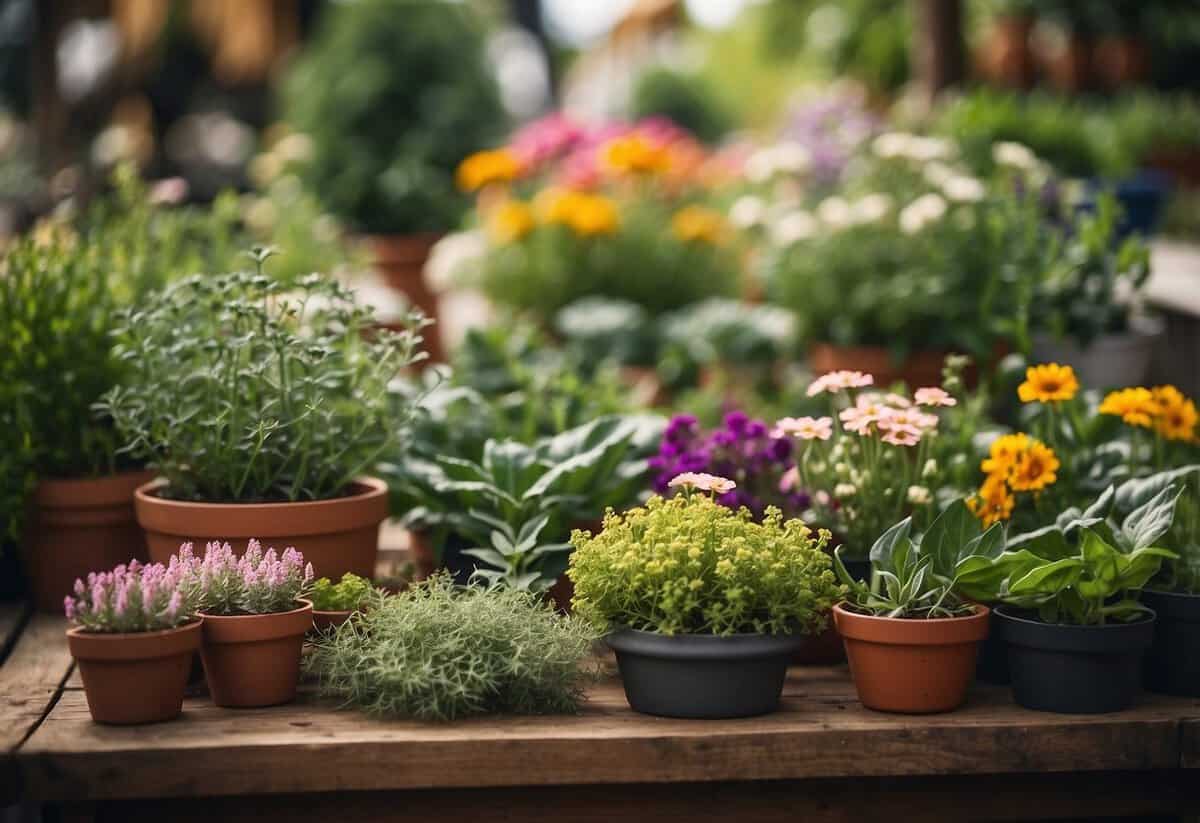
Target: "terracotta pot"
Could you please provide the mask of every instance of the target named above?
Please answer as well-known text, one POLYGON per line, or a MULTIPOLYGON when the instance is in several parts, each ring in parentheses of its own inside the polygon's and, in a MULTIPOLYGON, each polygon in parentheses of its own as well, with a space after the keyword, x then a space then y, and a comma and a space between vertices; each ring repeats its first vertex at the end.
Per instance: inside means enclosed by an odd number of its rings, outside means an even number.
POLYGON ((1051 48, 1044 48, 1040 55, 1043 70, 1053 88, 1063 92, 1074 93, 1082 91, 1086 88, 1090 80, 1091 48, 1088 39, 1079 33, 1067 33, 1061 43, 1057 43, 1051 48))
POLYGON ((250 537, 259 538, 265 546, 273 546, 279 550, 294 546, 313 565, 315 576, 338 580, 346 571, 369 579, 375 576, 378 548, 379 526, 388 514, 387 485, 377 478, 359 478, 348 496, 320 501, 253 504, 188 502, 165 499, 157 495, 163 481, 145 484, 136 490, 135 501, 138 522, 145 530, 151 559, 166 563, 184 542, 193 542, 197 554, 202 554, 205 543, 216 540, 227 541, 240 553, 250 537))
POLYGON ((134 491, 154 477, 152 472, 124 473, 92 479, 41 480, 34 491, 22 546, 23 560, 36 607, 42 611, 62 614, 64 597, 72 590, 75 580, 95 571, 107 570, 133 559, 144 560, 148 557, 145 538, 134 514, 134 491))
POLYGON ((875 346, 839 346, 827 343, 815 343, 809 350, 809 362, 814 375, 820 375, 837 370, 856 370, 873 374, 877 387, 885 387, 897 381, 903 381, 911 388, 941 385, 941 372, 945 357, 945 352, 917 352, 900 364, 894 363, 888 349, 875 346))
MULTIPOLYGON (((421 309, 427 317, 436 320, 439 316, 438 296, 429 288, 424 275, 424 268, 433 247, 441 238, 442 234, 425 233, 408 235, 378 235, 367 238, 372 250, 376 268, 381 277, 390 288, 403 294, 416 307, 421 309)), ((429 362, 444 362, 445 356, 436 324, 425 330, 425 349, 429 354, 429 362)))
POLYGON ((1017 14, 1001 16, 994 20, 984 45, 981 63, 985 75, 997 83, 1014 88, 1028 89, 1034 84, 1036 69, 1030 38, 1036 19, 1031 15, 1017 14))
POLYGON ((161 722, 177 717, 181 712, 184 693, 193 657, 201 642, 201 620, 177 628, 156 632, 110 634, 86 632, 77 627, 67 631, 69 648, 78 665, 91 715, 96 723, 127 725, 161 722))
POLYGON ((1110 35, 1100 38, 1095 44, 1092 54, 1092 71, 1100 85, 1109 90, 1114 90, 1141 83, 1147 76, 1149 64, 1147 47, 1142 38, 1129 35, 1110 35))
POLYGON ((302 599, 300 607, 287 612, 259 615, 226 616, 203 614, 203 637, 201 655, 211 697, 217 706, 235 708, 271 706, 293 701, 296 694, 304 636, 313 627, 313 610, 310 602, 302 599))
POLYGON ((840 604, 834 608, 835 623, 844 640, 851 671, 860 700, 865 707, 881 711, 904 713, 933 713, 951 711, 964 703, 975 672, 978 644, 987 636, 990 610, 986 606, 978 605, 974 614, 964 617, 921 620, 879 617, 854 613, 840 604))
POLYGON ((324 631, 339 626, 348 620, 354 612, 354 610, 320 610, 314 609, 312 612, 312 622, 314 631, 324 631))
POLYGON ((431 576, 438 568, 438 556, 433 546, 431 534, 427 531, 409 529, 409 554, 414 570, 414 580, 424 580, 431 576))

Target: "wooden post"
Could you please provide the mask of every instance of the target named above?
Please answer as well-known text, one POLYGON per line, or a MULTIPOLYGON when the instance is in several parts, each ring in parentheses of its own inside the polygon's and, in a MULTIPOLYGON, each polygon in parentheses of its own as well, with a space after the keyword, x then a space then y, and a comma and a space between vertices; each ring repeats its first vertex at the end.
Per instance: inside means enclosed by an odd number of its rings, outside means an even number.
POLYGON ((31 106, 40 164, 47 175, 55 173, 69 162, 69 150, 65 143, 67 118, 66 108, 59 93, 57 62, 58 39, 66 17, 63 0, 42 0, 34 5, 34 33, 31 60, 32 64, 31 81, 32 85, 31 106))
POLYGON ((963 18, 962 0, 914 0, 913 66, 923 95, 930 102, 942 89, 959 84, 965 79, 966 62, 962 25, 963 18))

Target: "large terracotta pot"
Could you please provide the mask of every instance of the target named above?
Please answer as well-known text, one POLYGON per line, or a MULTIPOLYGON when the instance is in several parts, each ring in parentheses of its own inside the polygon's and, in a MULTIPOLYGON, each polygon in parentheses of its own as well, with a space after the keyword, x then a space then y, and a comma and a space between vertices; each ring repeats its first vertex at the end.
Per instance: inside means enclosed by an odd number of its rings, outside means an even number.
POLYGON ((978 605, 974 614, 964 617, 932 619, 902 619, 860 614, 839 605, 834 608, 835 623, 844 640, 851 671, 860 700, 865 707, 881 711, 904 713, 933 713, 951 711, 964 703, 975 672, 978 644, 987 636, 990 610, 986 606, 978 605))
POLYGON ((98 723, 128 725, 158 722, 172 719, 181 713, 184 693, 194 653, 199 648, 201 639, 201 621, 197 620, 178 628, 154 632, 119 634, 89 633, 77 627, 67 631, 69 649, 78 664, 91 716, 98 723))
POLYGON ((1109 90, 1116 90, 1126 86, 1137 85, 1146 78, 1149 66, 1148 51, 1144 40, 1138 36, 1117 34, 1103 37, 1096 42, 1092 54, 1092 71, 1100 85, 1109 90))
POLYGON ((148 483, 137 489, 135 496, 137 520, 145 530, 151 559, 166 563, 184 542, 193 542, 196 554, 202 554, 206 542, 218 540, 230 542, 237 551, 243 550, 249 538, 258 538, 266 546, 273 546, 279 550, 294 546, 313 566, 315 576, 336 580, 348 572, 370 579, 374 577, 377 559, 379 527, 388 514, 387 485, 377 478, 359 478, 347 496, 320 501, 253 504, 187 502, 165 499, 157 495, 163 481, 148 483))
POLYGON ((313 611, 311 602, 303 600, 298 608, 285 612, 269 614, 228 616, 203 614, 201 655, 211 698, 217 706, 233 708, 260 707, 287 703, 295 698, 304 638, 313 626, 313 611))
MULTIPOLYGON (((368 238, 378 273, 390 288, 405 295, 408 300, 429 318, 436 320, 439 315, 438 297, 429 287, 424 275, 424 268, 433 247, 441 238, 442 234, 432 233, 406 235, 376 235, 368 238)), ((431 362, 444 362, 445 355, 440 338, 439 327, 435 325, 425 330, 425 347, 431 362)))
POLYGON ((1021 14, 999 16, 993 22, 984 45, 981 63, 985 74, 995 82, 1009 87, 1025 89, 1033 85, 1036 75, 1036 68, 1030 38, 1036 20, 1032 15, 1021 14))
POLYGON ((23 559, 36 607, 41 611, 62 613, 64 597, 72 590, 76 578, 85 578, 89 572, 107 570, 135 558, 145 560, 147 556, 146 541, 134 514, 134 491, 154 477, 151 472, 122 473, 93 479, 41 480, 34 491, 22 546, 23 559))
POLYGON ((1040 56, 1042 69, 1052 87, 1062 92, 1075 93, 1085 90, 1090 82, 1091 45, 1088 39, 1080 33, 1069 32, 1064 34, 1061 42, 1055 42, 1052 47, 1042 49, 1040 56))
POLYGON ((838 370, 853 370, 866 372, 874 376, 876 386, 885 387, 897 381, 903 381, 911 388, 940 385, 945 352, 916 352, 900 364, 896 364, 886 348, 874 346, 839 346, 827 343, 814 343, 809 350, 809 364, 814 374, 819 375, 838 370))

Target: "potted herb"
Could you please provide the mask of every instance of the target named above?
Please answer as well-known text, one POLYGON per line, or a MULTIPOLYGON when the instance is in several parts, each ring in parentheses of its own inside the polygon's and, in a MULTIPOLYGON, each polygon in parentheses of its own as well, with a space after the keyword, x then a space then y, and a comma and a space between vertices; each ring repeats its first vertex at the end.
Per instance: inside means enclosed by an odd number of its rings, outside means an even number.
POLYGON ((73 627, 67 630, 68 645, 82 677, 90 713, 96 722, 123 725, 159 722, 179 716, 194 653, 201 643, 201 623, 197 616, 201 592, 186 563, 174 559, 167 567, 160 564, 142 565, 136 559, 109 572, 92 573, 75 583, 73 593, 65 598, 65 613, 73 627))
POLYGON ((840 580, 850 588, 846 601, 834 607, 834 621, 844 640, 851 670, 862 705, 876 710, 909 713, 949 712, 963 704, 974 676, 978 646, 988 634, 990 608, 968 599, 968 592, 988 591, 1003 573, 995 561, 1004 551, 1003 528, 996 524, 984 531, 961 499, 942 512, 919 539, 911 534, 912 518, 907 518, 884 532, 871 548, 871 575, 869 584, 853 578, 837 554, 835 564, 840 580))
POLYGON ((808 636, 823 630, 830 607, 841 595, 824 548, 829 538, 827 531, 815 536, 800 520, 784 521, 778 509, 770 508, 757 523, 746 508, 734 511, 715 502, 713 496, 731 491, 734 482, 708 475, 684 474, 675 479, 675 486, 690 492, 670 499, 652 497, 645 506, 606 515, 599 535, 577 531, 571 536, 575 551, 568 574, 575 586, 574 611, 607 633, 606 640, 616 653, 629 704, 635 711, 662 716, 701 718, 743 717, 771 712, 777 707, 789 661, 808 636))
POLYGON ((223 707, 260 707, 290 702, 295 696, 304 637, 313 626, 312 603, 305 598, 313 580, 313 569, 295 549, 287 548, 280 557, 272 547, 264 553, 258 540, 251 539, 240 559, 229 544, 208 543, 203 559, 193 557, 189 543, 180 548, 179 562, 190 569, 201 590, 202 641, 200 654, 213 703, 223 707))
POLYGON ((1117 524, 1108 517, 1115 496, 1111 488, 1083 512, 1070 513, 1051 526, 1009 539, 1009 547, 1020 546, 1022 557, 1010 567, 1008 577, 996 594, 1003 605, 996 609, 1009 650, 1009 663, 1015 699, 1020 705, 1039 710, 1067 713, 1105 713, 1128 708, 1140 688, 1142 659, 1154 636, 1155 613, 1138 601, 1140 590, 1157 574, 1163 561, 1178 555, 1155 544, 1169 531, 1180 489, 1167 485, 1117 524))
POLYGON ((375 571, 379 523, 387 516, 386 483, 364 475, 401 435, 408 406, 389 394, 388 385, 402 369, 419 360, 419 319, 399 334, 373 328, 369 309, 355 304, 353 293, 333 281, 311 274, 290 291, 261 272, 269 250, 257 254, 257 271, 186 278, 149 297, 126 313, 119 354, 127 370, 99 407, 114 420, 126 452, 154 467, 162 479, 139 487, 134 498, 138 521, 146 531, 151 557, 165 561, 181 543, 261 536, 296 546, 323 576, 339 576, 348 571, 369 578, 375 571))
POLYGON ((441 234, 457 225, 468 203, 456 186, 455 169, 466 156, 486 146, 503 132, 506 120, 476 14, 454 2, 410 3, 400 15, 389 0, 329 5, 321 15, 314 40, 292 67, 283 94, 284 120, 308 140, 308 152, 297 168, 302 179, 332 213, 369 239, 381 274, 427 315, 436 318, 436 299, 421 274, 430 250, 441 234))
POLYGON ((307 597, 313 606, 313 625, 316 630, 321 631, 336 627, 347 621, 354 614, 362 610, 374 597, 376 592, 369 580, 347 572, 336 584, 326 577, 315 580, 307 597))

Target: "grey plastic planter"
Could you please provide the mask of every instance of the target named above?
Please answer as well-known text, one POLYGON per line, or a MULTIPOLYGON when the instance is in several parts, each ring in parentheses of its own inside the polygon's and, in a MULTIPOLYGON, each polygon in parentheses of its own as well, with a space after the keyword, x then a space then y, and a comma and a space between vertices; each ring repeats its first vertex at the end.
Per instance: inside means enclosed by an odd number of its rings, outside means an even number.
POLYGON ((646 714, 683 718, 710 719, 745 717, 769 713, 777 708, 790 659, 804 643, 804 635, 735 635, 724 637, 708 635, 683 635, 669 636, 624 628, 609 635, 606 640, 615 652, 629 703, 634 710, 646 714))
POLYGON ((1163 322, 1151 319, 1139 319, 1128 333, 1101 336, 1094 340, 1085 349, 1072 339, 1057 340, 1048 334, 1034 334, 1032 342, 1032 362, 1039 363, 1055 362, 1073 367, 1082 385, 1088 388, 1101 388, 1134 386, 1144 384, 1154 346, 1163 332, 1163 322))
POLYGON ((1157 613, 1157 618, 1153 643, 1145 658, 1144 677, 1147 689, 1154 692, 1189 697, 1200 697, 1200 596, 1155 590, 1145 590, 1142 594, 1142 602, 1157 613))
POLYGON ((1058 713, 1087 714, 1115 712, 1130 707, 1140 689, 1142 658, 1152 641, 1155 619, 1153 613, 1131 623, 1113 623, 1097 626, 1050 624, 1026 617, 1020 612, 1003 605, 995 611, 1003 624, 1004 635, 1008 643, 1010 668, 1014 697, 1018 704, 1027 708, 1058 713))

